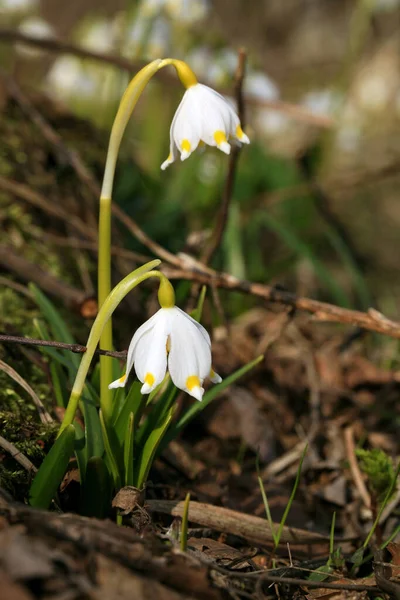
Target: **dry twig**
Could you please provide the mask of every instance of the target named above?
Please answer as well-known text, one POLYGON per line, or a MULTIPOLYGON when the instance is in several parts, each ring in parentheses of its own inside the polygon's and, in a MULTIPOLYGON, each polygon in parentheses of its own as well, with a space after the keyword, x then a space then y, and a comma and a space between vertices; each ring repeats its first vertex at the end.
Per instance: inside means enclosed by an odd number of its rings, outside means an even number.
MULTIPOLYGON (((52 347, 69 351, 80 354, 86 352, 87 348, 85 346, 77 344, 71 344, 55 341, 49 341, 45 340, 0 334, 0 343, 15 343, 25 345, 30 345, 46 347, 52 347)), ((109 351, 100 349, 96 349, 96 354, 107 356, 120 359, 125 359, 128 351, 109 351)))
POLYGON ((5 439, 4 437, 0 436, 0 446, 5 450, 25 469, 29 472, 33 472, 33 473, 37 472, 37 469, 33 463, 20 451, 10 442, 5 439))

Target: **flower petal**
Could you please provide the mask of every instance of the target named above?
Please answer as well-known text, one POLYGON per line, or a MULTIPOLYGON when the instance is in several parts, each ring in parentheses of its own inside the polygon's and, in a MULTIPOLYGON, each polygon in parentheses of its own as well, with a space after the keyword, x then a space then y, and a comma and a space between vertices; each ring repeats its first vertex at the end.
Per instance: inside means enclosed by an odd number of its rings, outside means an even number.
POLYGON ((202 385, 205 378, 209 374, 211 367, 211 351, 209 342, 204 334, 199 327, 180 310, 175 307, 171 321, 170 336, 170 352, 168 356, 168 366, 172 381, 179 388, 185 391, 200 400, 204 392, 202 385))
POLYGON ((142 394, 150 393, 164 378, 166 372, 167 362, 167 345, 168 331, 167 327, 168 321, 165 316, 162 308, 156 313, 157 317, 156 324, 149 330, 144 333, 139 339, 133 351, 133 358, 135 370, 138 378, 143 384, 141 391, 142 394))

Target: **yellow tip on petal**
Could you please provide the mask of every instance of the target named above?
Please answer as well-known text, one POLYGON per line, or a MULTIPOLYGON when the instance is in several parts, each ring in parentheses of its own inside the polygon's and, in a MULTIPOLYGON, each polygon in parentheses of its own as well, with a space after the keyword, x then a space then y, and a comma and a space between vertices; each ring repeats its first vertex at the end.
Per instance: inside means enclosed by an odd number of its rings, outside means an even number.
POLYGON ((222 378, 211 368, 209 376, 210 380, 215 384, 217 384, 221 382, 222 380, 222 378))
POLYGON ((108 387, 110 389, 114 389, 120 387, 124 387, 126 382, 126 375, 125 373, 122 377, 112 382, 108 387))
POLYGON ((239 124, 236 128, 236 136, 239 141, 243 143, 249 144, 250 142, 250 141, 248 137, 243 131, 240 125, 239 124))
POLYGON ((215 141, 218 148, 226 154, 230 155, 231 148, 227 140, 226 134, 223 131, 219 130, 214 133, 213 137, 215 141))
POLYGON ((213 136, 215 141, 217 145, 218 146, 225 142, 227 142, 227 138, 225 133, 223 131, 219 130, 215 132, 213 136))
POLYGON ((192 375, 193 376, 189 376, 186 381, 186 387, 189 391, 190 392, 196 387, 201 387, 200 381, 198 376, 192 375))
POLYGON ((149 372, 145 374, 144 383, 149 385, 150 387, 154 385, 155 379, 153 374, 149 372))
POLYGON ((189 141, 190 140, 184 139, 181 143, 181 149, 183 152, 187 152, 190 153, 191 151, 191 145, 189 141))

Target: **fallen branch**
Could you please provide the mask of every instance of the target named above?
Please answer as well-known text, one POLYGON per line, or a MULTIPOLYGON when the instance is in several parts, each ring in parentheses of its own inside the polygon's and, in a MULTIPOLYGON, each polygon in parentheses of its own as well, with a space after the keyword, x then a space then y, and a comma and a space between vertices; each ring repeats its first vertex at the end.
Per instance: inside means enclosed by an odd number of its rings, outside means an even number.
MULTIPOLYGON (((250 515, 229 509, 192 501, 189 507, 189 520, 207 528, 211 528, 221 532, 240 536, 252 544, 264 546, 275 542, 266 519, 250 515)), ((329 537, 299 529, 285 526, 280 540, 283 545, 288 543, 292 545, 329 544, 329 537)), ((146 500, 146 508, 151 512, 158 512, 182 518, 184 507, 184 501, 146 500)))
MULTIPOLYGON (((50 341, 32 338, 28 338, 17 336, 13 336, 4 334, 0 334, 0 343, 15 343, 25 345, 32 345, 46 347, 52 347, 67 350, 79 354, 84 353, 88 350, 85 346, 78 344, 71 344, 55 341, 50 341)), ((100 349, 96 349, 96 354, 107 356, 120 359, 126 359, 127 351, 109 351, 100 349)))
POLYGON ((213 271, 209 269, 203 272, 201 263, 195 262, 187 256, 185 267, 181 269, 164 268, 163 271, 169 279, 184 279, 206 285, 214 286, 253 295, 264 299, 269 302, 286 305, 298 310, 312 313, 316 321, 343 323, 387 335, 394 338, 400 339, 400 323, 390 320, 381 313, 372 308, 365 312, 343 308, 335 305, 304 297, 298 296, 291 292, 279 289, 266 285, 239 279, 227 273, 213 271))

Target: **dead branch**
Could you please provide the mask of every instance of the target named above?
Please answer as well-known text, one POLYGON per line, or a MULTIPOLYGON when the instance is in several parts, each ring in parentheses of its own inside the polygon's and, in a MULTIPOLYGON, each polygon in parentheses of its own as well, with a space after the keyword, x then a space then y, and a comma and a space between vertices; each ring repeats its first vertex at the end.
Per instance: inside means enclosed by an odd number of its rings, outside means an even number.
MULTIPOLYGON (((59 39, 39 38, 35 36, 26 34, 19 31, 7 28, 0 28, 0 42, 15 44, 19 42, 32 46, 41 48, 50 52, 71 54, 79 57, 83 59, 88 59, 108 64, 125 71, 131 74, 137 71, 146 64, 142 62, 133 62, 122 57, 99 52, 90 51, 82 47, 59 39)), ((247 102, 256 107, 266 108, 284 113, 290 118, 318 127, 326 129, 330 129, 334 126, 335 122, 331 117, 323 115, 317 115, 305 107, 287 102, 278 100, 274 101, 267 101, 249 97, 247 102)), ((174 85, 178 85, 177 78, 171 75, 167 72, 160 72, 159 76, 167 82, 174 85)), ((227 90, 221 90, 223 94, 227 90)))
MULTIPOLYGON (((0 334, 0 343, 15 343, 25 345, 31 345, 45 347, 52 347, 69 351, 80 354, 85 352, 88 350, 85 346, 77 344, 70 344, 56 341, 52 341, 30 338, 0 334)), ((109 351, 100 349, 96 349, 96 354, 107 356, 120 359, 126 359, 127 351, 109 351)))
MULTIPOLYGON (((222 195, 222 200, 216 220, 215 226, 210 238, 209 242, 206 246, 200 260, 205 264, 209 264, 216 251, 220 247, 227 224, 230 204, 232 199, 234 185, 241 148, 240 146, 233 146, 229 159, 228 171, 222 195)), ((235 94, 238 110, 238 115, 243 128, 245 125, 245 106, 243 90, 247 55, 245 49, 240 49, 238 56, 238 64, 235 77, 235 94)))
MULTIPOLYGON (((236 535, 244 538, 252 544, 264 546, 274 542, 268 523, 265 519, 229 509, 191 501, 189 509, 189 520, 205 527, 214 529, 221 532, 236 535)), ((329 537, 290 527, 285 526, 280 540, 282 544, 290 543, 292 545, 319 544, 329 544, 329 537)), ((158 512, 178 517, 182 517, 184 506, 184 501, 152 500, 146 500, 146 507, 152 512, 158 512)))
POLYGON ((332 304, 295 295, 294 293, 262 284, 241 280, 227 273, 213 271, 209 269, 203 272, 201 263, 195 262, 195 267, 192 266, 194 261, 190 260, 191 264, 188 268, 189 257, 184 261, 187 265, 182 269, 163 268, 165 275, 171 279, 184 279, 206 285, 213 285, 225 289, 238 291, 262 298, 268 302, 280 304, 314 314, 314 320, 319 321, 341 323, 359 327, 400 339, 400 323, 390 320, 374 309, 370 309, 366 312, 342 308, 332 304))
POLYGON ((37 469, 33 463, 20 451, 16 448, 14 444, 5 439, 4 437, 0 436, 0 446, 6 451, 25 469, 29 472, 36 473, 37 469))

